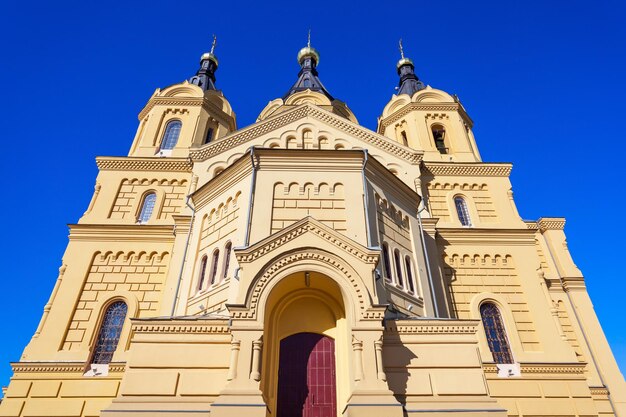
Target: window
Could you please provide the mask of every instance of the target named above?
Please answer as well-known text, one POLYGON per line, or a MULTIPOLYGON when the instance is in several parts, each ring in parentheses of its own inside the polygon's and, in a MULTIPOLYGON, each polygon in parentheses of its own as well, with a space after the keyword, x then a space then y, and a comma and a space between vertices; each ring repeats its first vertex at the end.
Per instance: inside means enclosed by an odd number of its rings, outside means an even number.
POLYGON ((401 131, 401 135, 403 143, 404 146, 408 146, 408 142, 407 135, 405 131, 401 131))
POLYGON ((397 280, 397 284, 401 286, 404 286, 402 273, 402 267, 400 255, 398 250, 397 248, 394 252, 394 257, 396 270, 397 280))
POLYGON ((205 144, 210 143, 213 137, 214 131, 214 129, 210 127, 211 128, 208 128, 204 143, 205 144))
POLYGON ((386 280, 390 282, 392 281, 392 272, 390 262, 390 258, 389 249, 387 243, 383 243, 383 249, 382 253, 383 263, 384 270, 383 271, 386 280))
POLYGON ((405 267, 407 276, 407 280, 409 288, 410 293, 415 293, 415 289, 414 284, 412 270, 412 263, 409 256, 405 256, 405 267))
POLYGON ((501 364, 510 364, 514 363, 512 357, 505 330, 500 313, 495 304, 491 303, 485 303, 480 306, 480 312, 488 344, 493 356, 494 362, 501 364))
POLYGON ((92 358, 91 363, 96 364, 106 364, 110 363, 118 344, 123 326, 127 313, 127 305, 122 301, 117 301, 108 306, 101 325, 96 342, 94 352, 92 358))
POLYGON ((204 285, 204 282, 206 274, 207 260, 208 260, 206 254, 202 259, 200 264, 199 275, 198 284, 198 288, 197 286, 198 291, 202 290, 204 285))
POLYGON ((457 212, 458 217, 461 224, 466 227, 471 227, 472 225, 467 204, 467 203, 463 197, 458 196, 454 198, 454 201, 457 212))
POLYGON ((437 125, 433 125, 432 130, 433 137, 437 150, 442 154, 448 154, 448 148, 446 147, 445 138, 446 134, 445 130, 443 126, 437 125))
POLYGON ((140 212, 138 218, 138 223, 144 223, 148 221, 151 217, 153 213, 156 201, 156 195, 153 191, 144 196, 140 212))
POLYGON ((211 268, 210 281, 210 285, 216 284, 215 283, 216 278, 219 256, 219 250, 217 249, 213 252, 211 268))
POLYGON ((173 120, 168 123, 165 129, 165 132, 162 139, 160 149, 163 150, 170 150, 175 147, 179 137, 182 125, 181 121, 177 120, 173 120))
POLYGON ((226 278, 229 271, 230 261, 231 251, 232 247, 232 243, 228 242, 225 247, 224 250, 223 272, 223 279, 225 279, 226 278))

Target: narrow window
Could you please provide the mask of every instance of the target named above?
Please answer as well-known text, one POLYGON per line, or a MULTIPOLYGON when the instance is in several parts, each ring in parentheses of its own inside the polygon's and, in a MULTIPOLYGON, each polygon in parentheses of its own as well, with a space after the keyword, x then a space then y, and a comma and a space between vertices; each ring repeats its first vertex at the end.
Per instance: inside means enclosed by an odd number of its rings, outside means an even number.
POLYGON ((383 249, 382 253, 384 269, 383 273, 384 273, 386 281, 391 282, 392 280, 392 272, 390 262, 390 258, 389 249, 387 243, 383 243, 383 249))
POLYGON ((210 143, 213 137, 214 129, 210 127, 211 128, 208 128, 204 143, 205 144, 210 143))
POLYGON ((211 268, 210 281, 210 285, 216 284, 215 283, 216 278, 219 256, 219 250, 217 249, 213 252, 211 268))
POLYGON ((152 192, 145 195, 142 204, 140 212, 138 218, 138 223, 144 223, 148 221, 151 217, 153 213, 156 201, 156 193, 152 192))
POLYGON ((415 290, 412 271, 412 263, 409 256, 405 256, 405 267, 407 276, 407 280, 410 292, 414 294, 415 290))
POLYGON ((221 278, 225 279, 226 278, 229 271, 230 259, 231 254, 232 244, 231 242, 228 242, 225 247, 224 250, 223 272, 223 277, 221 278))
POLYGON ((165 132, 162 139, 160 149, 163 150, 170 150, 175 147, 179 137, 182 125, 181 121, 177 120, 173 120, 168 123, 166 127, 165 132))
POLYGON ((448 149, 446 146, 445 139, 446 133, 443 127, 439 125, 432 126, 432 132, 436 148, 442 154, 448 154, 448 149))
POLYGON ((96 364, 107 364, 111 362, 114 353, 117 348, 123 326, 127 313, 127 305, 122 301, 117 301, 108 306, 101 325, 96 342, 94 352, 92 358, 91 363, 96 364))
POLYGON ((472 225, 467 203, 463 197, 458 196, 454 198, 454 201, 457 212, 458 217, 461 224, 466 227, 471 227, 472 225))
POLYGON ((199 274, 198 285, 197 289, 199 291, 203 289, 206 273, 207 261, 208 259, 206 255, 202 258, 200 265, 199 274))
POLYGON ((480 312, 488 344, 493 356, 494 361, 499 364, 510 364, 514 363, 512 357, 507 338, 506 333, 499 310, 493 303, 485 303, 480 306, 480 312))
POLYGON ((401 131, 401 135, 403 143, 404 146, 408 146, 408 142, 407 135, 405 131, 401 131))
POLYGON ((402 272, 402 267, 400 255, 398 250, 397 248, 394 252, 395 267, 396 269, 397 281, 398 285, 402 286, 403 287, 404 286, 402 272))

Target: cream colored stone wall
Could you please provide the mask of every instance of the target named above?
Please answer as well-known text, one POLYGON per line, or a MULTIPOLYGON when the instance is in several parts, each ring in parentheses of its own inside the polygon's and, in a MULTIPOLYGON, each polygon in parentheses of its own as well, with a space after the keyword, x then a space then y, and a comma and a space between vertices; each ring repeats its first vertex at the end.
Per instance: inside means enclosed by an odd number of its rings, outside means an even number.
POLYGON ((96 328, 101 321, 102 311, 111 296, 132 295, 131 301, 136 300, 137 306, 130 306, 130 310, 134 317, 146 317, 158 315, 165 279, 170 257, 168 253, 124 252, 110 253, 97 253, 93 255, 93 261, 79 297, 76 307, 62 346, 62 350, 85 350, 89 348, 94 337, 96 328))
POLYGON ((115 219, 137 221, 143 197, 150 191, 157 193, 157 200, 155 206, 156 219, 169 219, 174 214, 179 213, 184 205, 184 201, 188 190, 188 184, 186 180, 180 181, 176 179, 169 180, 165 179, 134 178, 132 179, 124 179, 121 184, 110 214, 109 218, 115 219))
POLYGON ((470 304, 475 295, 483 293, 500 295, 506 303, 505 308, 510 309, 514 319, 516 328, 524 350, 531 351, 541 351, 541 344, 535 331, 535 325, 527 301, 527 296, 520 284, 520 279, 512 257, 506 254, 490 254, 453 254, 445 256, 445 277, 451 288, 452 303, 456 317, 466 319, 473 317, 470 304))
POLYGON ((315 184, 311 183, 300 184, 296 182, 286 184, 279 182, 274 184, 273 190, 274 194, 272 209, 272 224, 271 233, 274 233, 286 227, 307 216, 314 217, 335 230, 343 232, 347 231, 344 191, 344 186, 340 182, 332 184, 324 183, 315 184))

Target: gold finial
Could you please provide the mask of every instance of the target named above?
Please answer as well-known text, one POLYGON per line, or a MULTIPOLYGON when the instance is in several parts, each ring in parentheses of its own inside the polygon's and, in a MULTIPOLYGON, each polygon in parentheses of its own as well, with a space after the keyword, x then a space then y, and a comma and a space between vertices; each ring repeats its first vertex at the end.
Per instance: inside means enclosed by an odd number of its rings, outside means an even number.
POLYGON ((213 39, 211 48, 210 53, 213 54, 215 49, 216 45, 217 38, 215 34, 213 34, 213 39))
POLYGON ((302 66, 303 59, 306 57, 312 57, 316 65, 319 64, 319 53, 315 49, 311 47, 311 29, 309 29, 308 32, 307 42, 307 46, 301 49, 298 54, 298 61, 302 66))
POLYGON ((308 34, 307 47, 309 47, 310 49, 311 43, 311 30, 309 27, 308 34))
POLYGON ((401 59, 397 62, 397 68, 398 72, 400 68, 401 67, 408 64, 409 65, 413 66, 413 63, 411 59, 407 58, 405 58, 402 41, 402 38, 400 38, 398 43, 399 49, 401 55, 401 59))

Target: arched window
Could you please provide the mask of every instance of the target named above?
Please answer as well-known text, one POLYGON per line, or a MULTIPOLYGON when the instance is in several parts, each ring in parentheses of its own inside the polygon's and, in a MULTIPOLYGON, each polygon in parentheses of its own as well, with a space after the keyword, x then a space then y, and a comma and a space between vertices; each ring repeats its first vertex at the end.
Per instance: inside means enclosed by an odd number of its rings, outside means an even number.
POLYGON ((213 252, 211 268, 210 281, 210 285, 216 284, 215 283, 219 258, 219 250, 217 249, 213 252))
POLYGON ((91 363, 96 364, 106 364, 110 363, 118 344, 123 326, 127 313, 127 306, 125 302, 121 301, 116 301, 109 305, 105 313, 96 341, 94 352, 92 358, 91 363))
POLYGON ((226 278, 229 271, 230 261, 231 251, 232 247, 232 243, 228 242, 225 246, 224 250, 223 271, 222 278, 224 279, 226 278))
POLYGON ((432 131, 433 137, 437 150, 442 154, 448 154, 448 148, 446 145, 446 132, 443 126, 439 125, 432 125, 432 131))
POLYGON ((514 363, 512 357, 502 319, 499 311, 495 304, 491 303, 485 303, 480 306, 480 312, 488 344, 493 356, 494 361, 499 364, 510 364, 514 363))
POLYGON ((383 265, 384 269, 383 272, 385 276, 385 280, 391 282, 392 280, 392 273, 390 261, 390 257, 389 248, 387 243, 383 243, 383 252, 382 250, 383 265))
POLYGON ((175 147, 179 137, 182 125, 182 122, 178 120, 171 120, 167 125, 163 137, 160 148, 162 150, 170 150, 175 147))
POLYGON ((463 197, 459 196, 454 198, 454 201, 457 212, 458 217, 460 222, 463 226, 470 227, 472 226, 471 220, 468 208, 467 203, 463 197))
POLYGON ((395 265, 396 271, 397 281, 398 285, 402 286, 403 287, 404 286, 402 272, 402 267, 400 255, 398 249, 395 249, 394 254, 395 265))
POLYGON ((153 191, 145 195, 142 203, 140 212, 138 218, 138 223, 144 223, 148 221, 151 217, 153 213, 156 201, 156 195, 153 191))
POLYGON ((202 290, 203 289, 206 273, 206 271, 207 263, 208 259, 206 255, 202 257, 200 264, 198 283, 198 288, 197 286, 198 291, 202 290))
POLYGON ((410 293, 415 293, 415 289, 414 285, 412 269, 412 263, 409 256, 405 256, 405 267, 407 275, 407 280, 409 288, 410 293))
POLYGON ((205 139, 204 144, 210 143, 213 138, 214 130, 212 127, 209 127, 207 131, 207 133, 205 139))

